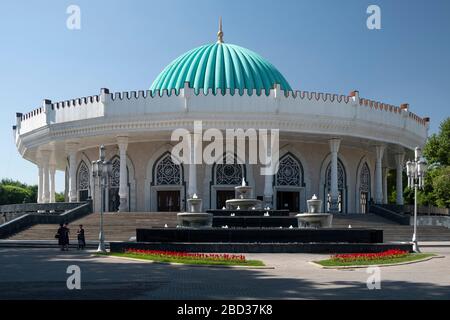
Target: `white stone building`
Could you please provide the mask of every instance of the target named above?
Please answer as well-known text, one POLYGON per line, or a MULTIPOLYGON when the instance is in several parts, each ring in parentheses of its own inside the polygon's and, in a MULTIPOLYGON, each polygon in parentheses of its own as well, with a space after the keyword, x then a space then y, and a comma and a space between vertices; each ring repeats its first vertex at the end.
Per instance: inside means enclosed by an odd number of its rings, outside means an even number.
MULTIPOLYGON (((265 200, 275 208, 288 208, 293 211, 305 211, 306 200, 315 194, 324 200, 324 210, 334 209, 344 213, 366 213, 369 198, 378 203, 387 202, 387 169, 394 168, 401 172, 405 158, 410 157, 415 147, 424 145, 430 120, 411 113, 407 104, 396 106, 361 98, 358 91, 353 91, 348 95, 294 91, 274 66, 252 51, 223 42, 220 30, 217 43, 193 49, 175 60, 154 80, 151 90, 114 93, 102 88, 98 95, 57 102, 44 100, 41 107, 25 114, 17 113, 17 124, 13 127, 16 146, 22 157, 36 164, 39 174, 39 202, 54 202, 55 171, 60 170, 66 173, 66 193, 68 201, 81 201, 93 196, 95 211, 100 208, 99 188, 92 179, 91 162, 98 159, 98 149, 101 144, 106 145, 107 157, 113 164, 113 175, 106 197, 105 208, 109 211, 145 211, 183 211, 186 198, 196 192, 203 200, 204 208, 221 208, 226 199, 234 196, 233 188, 244 177, 254 189, 254 196, 265 200), (195 120, 201 120, 204 129, 215 128, 222 130, 230 128, 280 129, 280 169, 275 176, 261 176, 258 164, 177 165, 172 162, 170 152, 174 143, 169 139, 173 130, 179 128, 191 129, 195 120)), ((222 154, 218 158, 234 158, 235 154, 222 154)), ((397 203, 403 203, 402 193, 398 193, 397 203)), ((402 181, 399 177, 396 188, 402 189, 402 181)))

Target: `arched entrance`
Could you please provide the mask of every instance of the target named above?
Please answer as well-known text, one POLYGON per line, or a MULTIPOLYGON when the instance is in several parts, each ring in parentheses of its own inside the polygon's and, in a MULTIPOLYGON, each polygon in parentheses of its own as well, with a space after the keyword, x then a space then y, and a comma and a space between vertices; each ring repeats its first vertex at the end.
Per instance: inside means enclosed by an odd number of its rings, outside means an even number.
POLYGON ((286 153, 279 161, 279 167, 274 180, 276 198, 276 202, 275 204, 277 209, 287 209, 291 212, 300 212, 301 195, 305 185, 304 182, 304 171, 301 163, 295 156, 290 153, 286 153))
POLYGON ((360 208, 359 209, 360 213, 368 213, 370 194, 370 182, 371 184, 370 175, 370 170, 367 163, 365 162, 362 167, 361 170, 359 177, 359 204, 360 208))
POLYGON ((85 201, 87 200, 89 196, 90 182, 90 172, 88 168, 88 167, 84 161, 81 161, 78 168, 77 173, 77 187, 78 201, 85 201))
MULTIPOLYGON (((345 213, 347 209, 346 206, 347 195, 346 174, 345 169, 340 159, 338 159, 337 174, 338 172, 338 213, 345 213)), ((330 212, 331 196, 331 163, 329 163, 326 170, 326 177, 324 189, 325 193, 323 198, 326 199, 325 204, 325 208, 326 212, 330 212)))
POLYGON ((183 172, 182 166, 173 162, 171 154, 167 152, 160 157, 155 163, 153 170, 153 183, 152 187, 156 200, 156 210, 162 212, 180 212, 184 206, 182 203, 182 197, 184 198, 182 194, 183 172))
POLYGON ((237 160, 235 155, 228 154, 223 156, 222 163, 215 163, 212 168, 212 177, 213 177, 211 189, 212 197, 215 201, 211 203, 211 207, 218 209, 220 209, 225 206, 226 199, 227 200, 235 198, 235 191, 234 187, 241 184, 243 176, 247 181, 246 174, 245 165, 237 163, 237 160))
MULTIPOLYGON (((119 210, 120 200, 119 194, 120 182, 120 158, 116 156, 111 160, 112 166, 112 170, 108 188, 107 196, 108 212, 116 212, 119 210)), ((128 199, 127 203, 128 207, 128 211, 130 211, 130 200, 131 194, 129 178, 129 170, 127 165, 127 177, 128 199)))

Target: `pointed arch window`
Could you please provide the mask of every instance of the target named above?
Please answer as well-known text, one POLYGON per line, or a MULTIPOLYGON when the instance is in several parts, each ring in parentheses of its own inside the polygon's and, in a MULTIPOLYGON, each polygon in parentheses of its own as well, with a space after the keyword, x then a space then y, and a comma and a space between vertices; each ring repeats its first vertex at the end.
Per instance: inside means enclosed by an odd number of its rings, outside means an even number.
POLYGON ((299 161, 292 156, 291 154, 287 154, 280 159, 278 173, 277 171, 275 183, 279 186, 295 186, 299 187, 303 185, 303 172, 302 167, 299 161))
POLYGON ((78 200, 81 201, 86 201, 89 196, 90 180, 90 176, 89 169, 85 162, 83 160, 78 167, 77 177, 78 185, 77 183, 78 195, 78 200))
POLYGON ((89 170, 87 166, 84 161, 82 161, 79 167, 77 177, 78 175, 78 190, 88 190, 90 185, 90 177, 89 170))
POLYGON ((115 158, 112 162, 112 168, 110 182, 110 188, 119 188, 120 184, 120 160, 119 158, 115 158))
MULTIPOLYGON (((338 206, 340 214, 344 211, 344 202, 346 195, 346 175, 344 167, 341 161, 338 160, 337 170, 338 190, 338 206)), ((327 202, 326 203, 326 209, 328 213, 331 203, 331 163, 327 166, 326 174, 326 178, 325 189, 327 202)))
POLYGON ((235 157, 231 155, 226 155, 223 159, 222 163, 215 164, 215 168, 214 172, 215 182, 216 185, 240 185, 244 176, 244 169, 242 164, 238 164, 235 157))
POLYGON ((174 163, 170 154, 166 154, 159 160, 156 166, 155 171, 155 185, 177 185, 181 184, 182 179, 181 178, 181 171, 182 173, 181 166, 178 164, 174 163))
POLYGON ((370 171, 368 166, 365 162, 361 170, 359 179, 360 179, 359 195, 360 199, 360 212, 363 213, 368 213, 368 204, 370 196, 370 171))

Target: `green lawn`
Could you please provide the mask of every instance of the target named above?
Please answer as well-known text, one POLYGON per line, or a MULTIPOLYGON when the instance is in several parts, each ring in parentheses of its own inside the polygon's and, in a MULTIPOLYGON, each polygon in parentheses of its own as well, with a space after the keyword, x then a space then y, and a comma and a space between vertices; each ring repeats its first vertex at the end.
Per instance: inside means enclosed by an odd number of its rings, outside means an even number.
POLYGON ((326 267, 343 266, 357 266, 376 265, 391 264, 409 262, 419 260, 433 256, 435 256, 434 254, 424 253, 413 253, 406 256, 394 258, 387 259, 369 260, 371 261, 366 260, 354 261, 344 262, 332 259, 328 259, 319 261, 313 261, 316 263, 326 267))
POLYGON ((108 256, 124 257, 145 260, 150 260, 155 262, 174 263, 190 264, 201 265, 216 265, 239 266, 265 266, 263 262, 259 260, 234 261, 224 260, 202 259, 194 259, 170 257, 165 257, 158 255, 145 254, 119 253, 109 253, 108 256))

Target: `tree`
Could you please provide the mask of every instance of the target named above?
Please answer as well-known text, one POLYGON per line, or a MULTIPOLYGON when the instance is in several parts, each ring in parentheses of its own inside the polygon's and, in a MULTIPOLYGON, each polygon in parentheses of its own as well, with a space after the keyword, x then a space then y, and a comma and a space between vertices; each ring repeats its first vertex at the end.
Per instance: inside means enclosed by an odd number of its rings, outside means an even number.
POLYGON ((450 166, 446 166, 438 171, 440 171, 436 178, 433 181, 433 185, 435 200, 436 205, 440 207, 445 207, 450 208, 450 166))
POLYGON ((33 185, 28 185, 15 180, 7 179, 2 179, 0 182, 0 205, 6 204, 29 203, 33 203, 37 201, 37 186, 33 185))
POLYGON ((3 204, 11 204, 24 203, 29 202, 32 195, 31 191, 25 188, 13 185, 0 185, 0 203, 3 204))
POLYGON ((439 133, 432 135, 428 140, 423 150, 424 156, 430 164, 438 164, 441 166, 450 166, 450 117, 449 117, 440 124, 439 133))
MULTIPOLYGON (((439 132, 437 134, 433 134, 428 140, 424 148, 423 153, 428 163, 428 171, 425 177, 425 182, 424 189, 418 193, 418 202, 422 205, 430 205, 442 207, 450 207, 450 117, 449 117, 441 123, 439 132)), ((409 202, 413 199, 411 191, 407 189, 404 194, 405 198, 409 202)))
POLYGON ((58 202, 65 202, 65 198, 64 193, 56 193, 55 196, 55 201, 58 202))

